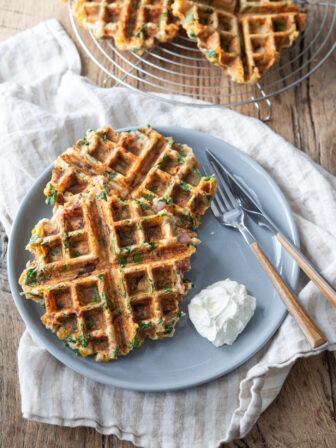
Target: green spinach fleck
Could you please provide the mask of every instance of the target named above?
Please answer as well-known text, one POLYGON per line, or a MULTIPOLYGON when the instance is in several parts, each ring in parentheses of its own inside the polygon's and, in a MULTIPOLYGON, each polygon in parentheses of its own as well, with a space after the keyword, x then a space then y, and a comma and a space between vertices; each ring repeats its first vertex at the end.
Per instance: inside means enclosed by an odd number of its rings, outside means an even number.
POLYGON ((140 342, 140 338, 138 334, 134 337, 134 338, 129 345, 129 348, 132 349, 133 349, 139 346, 140 342))
POLYGON ((202 176, 202 180, 205 181, 209 181, 213 179, 214 179, 214 175, 209 176, 203 177, 202 176))
POLYGON ((46 204, 49 205, 54 205, 56 202, 58 196, 58 192, 55 188, 50 182, 49 185, 49 190, 50 190, 48 195, 46 199, 46 204))
POLYGON ((191 189, 189 188, 191 187, 187 186, 189 185, 183 182, 181 182, 180 186, 184 191, 189 192, 190 192, 191 189))
POLYGON ((36 285, 37 277, 38 273, 37 268, 31 268, 26 272, 25 283, 26 285, 31 286, 32 286, 36 285))
POLYGON ((170 197, 162 197, 158 200, 164 202, 169 205, 170 204, 172 203, 172 198, 170 197))
POLYGON ((185 22, 188 23, 193 22, 195 19, 195 17, 193 13, 188 13, 185 17, 185 22))
POLYGON ((149 200, 153 200, 155 196, 152 194, 143 193, 142 195, 145 199, 149 200))
POLYGON ((101 133, 97 132, 97 135, 102 139, 105 144, 106 142, 107 144, 108 140, 105 134, 103 133, 101 133))
POLYGON ((146 323, 148 322, 139 322, 139 329, 140 331, 144 331, 153 327, 153 322, 149 321, 151 322, 146 323))
POLYGON ((164 334, 171 334, 174 330, 174 326, 172 325, 168 327, 167 327, 164 332, 164 334))
POLYGON ((207 55, 209 59, 213 60, 218 58, 218 53, 216 51, 212 50, 208 50, 207 52, 206 50, 206 55, 207 55))
POLYGON ((83 138, 78 141, 78 144, 81 146, 87 145, 88 143, 87 139, 86 138, 86 137, 83 138))
POLYGON ((99 201, 100 200, 104 200, 107 201, 107 196, 105 191, 103 189, 98 196, 99 201))
POLYGON ((41 241, 41 237, 37 234, 33 234, 30 239, 29 241, 29 245, 33 245, 39 243, 41 241))
POLYGON ((72 343, 76 343, 76 339, 75 339, 71 336, 67 336, 64 340, 63 338, 63 342, 65 342, 67 344, 72 343))
POLYGON ((185 160, 184 157, 179 154, 177 158, 177 159, 180 164, 184 164, 185 160))
POLYGON ((133 257, 132 256, 134 262, 138 264, 142 262, 142 259, 141 254, 134 254, 133 257))
POLYGON ((126 265, 127 261, 127 257, 120 257, 118 261, 118 264, 123 267, 124 266, 126 265))

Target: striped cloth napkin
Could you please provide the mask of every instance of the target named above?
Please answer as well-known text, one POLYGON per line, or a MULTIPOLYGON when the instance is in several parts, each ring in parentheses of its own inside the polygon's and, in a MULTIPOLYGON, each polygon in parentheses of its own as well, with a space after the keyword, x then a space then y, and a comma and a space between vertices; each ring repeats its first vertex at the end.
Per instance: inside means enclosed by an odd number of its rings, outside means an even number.
MULTIPOLYGON (((336 180, 262 123, 229 110, 216 108, 194 109, 161 102, 121 88, 105 89, 96 86, 80 76, 80 60, 75 47, 59 23, 54 19, 22 33, 0 45, 0 139, 1 143, 0 164, 0 217, 8 233, 22 198, 42 170, 56 158, 58 154, 83 135, 87 129, 109 124, 115 128, 146 123, 184 126, 210 133, 243 150, 259 162, 274 178, 285 194, 295 214, 304 251, 331 282, 336 282, 336 180)), ((203 448, 215 447, 221 442, 243 437, 252 427, 260 415, 276 397, 296 358, 313 355, 311 350, 293 319, 288 315, 277 333, 267 346, 245 364, 225 377, 193 389, 167 393, 143 393, 107 387, 86 379, 64 366, 39 346, 26 331, 21 340, 18 355, 23 417, 47 423, 70 426, 90 426, 105 434, 114 434, 139 446, 158 448, 188 447, 203 448)), ((335 350, 336 334, 336 312, 312 284, 308 283, 300 292, 300 299, 330 340, 329 350, 335 350)))

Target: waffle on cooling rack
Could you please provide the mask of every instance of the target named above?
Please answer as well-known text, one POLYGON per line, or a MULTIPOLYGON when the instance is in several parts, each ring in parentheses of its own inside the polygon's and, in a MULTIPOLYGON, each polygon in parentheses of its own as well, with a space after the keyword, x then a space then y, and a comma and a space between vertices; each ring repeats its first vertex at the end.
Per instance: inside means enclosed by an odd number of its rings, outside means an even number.
POLYGON ((199 163, 190 147, 174 142, 172 138, 166 138, 150 127, 135 130, 135 131, 116 132, 107 126, 95 131, 89 130, 85 138, 78 141, 74 147, 70 148, 57 158, 52 174, 52 179, 45 189, 45 193, 50 203, 62 204, 75 196, 80 196, 94 190, 99 195, 108 197, 116 195, 122 198, 130 197, 147 199, 156 212, 164 208, 179 218, 183 225, 195 228, 199 225, 201 216, 206 211, 215 192, 216 182, 213 177, 202 177, 198 169, 199 163))
POLYGON ((93 1, 77 0, 74 4, 73 11, 82 26, 92 30, 96 37, 112 37, 117 48, 123 50, 134 50, 141 53, 154 45, 156 40, 164 42, 174 39, 178 32, 179 25, 182 25, 190 39, 196 40, 200 50, 211 63, 222 68, 237 83, 256 83, 263 74, 279 60, 281 50, 291 46, 305 26, 306 14, 302 9, 298 8, 292 0, 175 0, 111 1, 93 1))
POLYGON ((298 8, 292 0, 240 0, 237 4, 237 10, 241 13, 263 13, 268 14, 286 12, 298 12, 299 10, 298 8))
POLYGON ((154 45, 156 41, 166 42, 173 39, 177 34, 179 27, 171 11, 171 0, 98 0, 94 1, 82 0, 76 0, 73 5, 73 13, 83 27, 92 31, 97 38, 113 38, 117 48, 121 50, 129 50, 138 52, 140 54, 154 45))
POLYGON ((191 39, 196 39, 198 47, 211 63, 220 66, 225 69, 226 73, 231 76, 234 81, 240 82, 244 77, 244 69, 241 57, 241 44, 239 36, 239 24, 237 18, 233 13, 219 7, 214 7, 214 2, 210 1, 199 2, 193 1, 178 0, 174 2, 173 9, 174 14, 180 18, 182 25, 191 39))
POLYGON ((96 131, 88 131, 87 136, 63 153, 56 161, 51 180, 45 190, 48 204, 55 205, 52 219, 40 221, 35 228, 27 248, 35 257, 27 266, 19 280, 26 297, 44 304, 46 311, 41 321, 75 351, 83 356, 96 355, 96 361, 107 361, 118 357, 141 345, 145 337, 156 339, 172 336, 180 315, 179 304, 192 285, 187 281, 183 281, 183 274, 190 269, 190 258, 200 242, 191 227, 198 227, 201 216, 209 206, 216 189, 215 177, 202 177, 198 169, 199 164, 191 148, 164 137, 150 127, 128 132, 116 132, 107 126, 96 131))
POLYGON ((240 24, 244 38, 244 77, 244 82, 255 82, 279 59, 281 49, 290 47, 297 38, 299 34, 300 30, 304 29, 305 23, 305 14, 293 12, 285 13, 255 15, 243 16, 240 20, 240 24))
POLYGON ((272 2, 264 0, 251 2, 247 0, 241 1, 239 5, 241 13, 233 13, 231 8, 227 8, 226 2, 206 0, 199 1, 187 0, 175 0, 173 7, 174 14, 179 18, 189 37, 197 40, 197 45, 210 62, 223 68, 233 81, 240 83, 255 83, 279 58, 279 53, 282 48, 290 47, 298 36, 300 31, 304 29, 306 14, 298 12, 292 2, 272 2))

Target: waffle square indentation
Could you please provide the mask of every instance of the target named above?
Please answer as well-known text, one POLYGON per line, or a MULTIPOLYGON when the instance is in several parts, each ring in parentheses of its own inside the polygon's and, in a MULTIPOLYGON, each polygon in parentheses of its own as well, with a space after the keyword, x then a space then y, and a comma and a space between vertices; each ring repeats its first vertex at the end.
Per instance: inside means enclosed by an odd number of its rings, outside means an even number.
POLYGON ((154 267, 152 271, 155 284, 155 289, 158 290, 164 290, 169 289, 173 287, 173 274, 172 267, 170 266, 166 266, 162 267, 159 267, 155 268, 154 267))
POLYGON ((84 323, 86 331, 89 332, 105 328, 105 319, 103 311, 100 309, 93 309, 83 313, 84 323))
POLYGON ((54 290, 50 291, 51 305, 56 311, 66 309, 68 309, 72 307, 72 298, 70 288, 63 288, 65 289, 54 290))
POLYGON ((66 232, 68 232, 80 230, 84 228, 84 220, 82 208, 72 209, 71 213, 66 214, 64 218, 64 228, 66 232))
POLYGON ((90 250, 88 241, 86 235, 82 235, 74 236, 70 236, 69 247, 69 254, 71 258, 75 258, 83 256, 89 254, 90 250))
POLYGON ((139 300, 133 301, 131 304, 134 320, 137 322, 143 321, 151 318, 152 317, 151 304, 151 298, 147 297, 149 298, 144 298, 139 300))
POLYGON ((144 222, 143 225, 144 230, 145 234, 145 241, 148 242, 156 242, 164 238, 163 230, 161 226, 161 222, 154 221, 152 222, 144 222))
POLYGON ((114 203, 116 204, 112 204, 112 212, 113 218, 115 221, 119 221, 127 219, 129 219, 131 215, 130 214, 129 206, 127 204, 121 203, 114 203))
POLYGON ((116 227, 116 232, 118 240, 119 246, 122 247, 126 247, 134 245, 137 243, 136 236, 135 231, 136 233, 136 227, 133 225, 123 225, 125 226, 116 227))
POLYGON ((80 306, 85 306, 90 303, 95 302, 100 302, 101 299, 100 296, 97 284, 93 282, 91 283, 86 283, 78 286, 77 289, 77 295, 80 306))
POLYGON ((145 293, 151 291, 151 286, 147 272, 148 271, 142 270, 144 271, 133 272, 125 274, 125 280, 126 284, 127 292, 129 296, 133 296, 145 293))
POLYGON ((60 261, 63 259, 63 255, 62 244, 60 239, 57 239, 57 240, 50 244, 50 245, 47 249, 47 253, 45 257, 45 262, 47 263, 51 263, 55 262, 60 261))

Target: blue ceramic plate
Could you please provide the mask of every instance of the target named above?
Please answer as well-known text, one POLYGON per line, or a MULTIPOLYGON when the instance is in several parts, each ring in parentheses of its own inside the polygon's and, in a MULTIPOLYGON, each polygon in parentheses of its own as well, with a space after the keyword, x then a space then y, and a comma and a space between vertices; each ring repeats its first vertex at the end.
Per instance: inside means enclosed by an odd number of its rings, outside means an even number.
MULTIPOLYGON (((190 387, 206 382, 226 374, 241 365, 265 345, 279 327, 286 313, 286 309, 267 276, 238 232, 219 225, 209 209, 198 231, 202 243, 192 259, 192 269, 188 276, 194 283, 194 288, 184 300, 182 308, 186 313, 188 304, 193 295, 208 285, 228 277, 246 285, 248 290, 257 300, 256 313, 244 331, 233 345, 216 348, 197 333, 187 316, 179 321, 174 338, 157 341, 146 341, 142 347, 116 362, 98 363, 91 359, 77 356, 52 333, 43 326, 40 320, 42 310, 40 306, 20 295, 20 288, 17 281, 29 257, 25 247, 30 237, 31 230, 40 218, 51 216, 51 208, 46 205, 42 190, 52 175, 50 166, 37 180, 23 201, 15 220, 10 239, 8 256, 10 285, 16 305, 31 334, 54 356, 67 366, 79 373, 104 384, 141 391, 164 391, 190 387)), ((218 139, 196 131, 174 127, 157 127, 158 131, 192 147, 201 164, 205 161, 204 147, 210 148, 232 172, 238 174, 257 192, 265 210, 274 220, 278 226, 295 244, 299 244, 297 229, 290 209, 282 193, 275 183, 257 163, 237 149, 218 139)), ((298 269, 294 261, 289 258, 265 229, 260 229, 251 222, 251 227, 261 245, 271 260, 281 271, 291 286, 295 289, 298 277, 298 269)))

